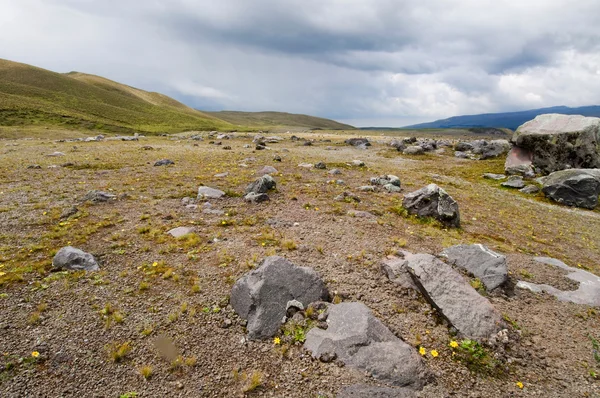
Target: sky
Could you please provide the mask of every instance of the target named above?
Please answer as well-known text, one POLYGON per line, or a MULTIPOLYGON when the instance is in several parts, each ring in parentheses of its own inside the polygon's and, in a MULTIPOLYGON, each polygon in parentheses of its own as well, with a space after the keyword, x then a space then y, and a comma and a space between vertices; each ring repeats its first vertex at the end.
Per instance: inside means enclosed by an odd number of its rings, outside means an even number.
POLYGON ((357 126, 401 126, 459 115, 522 110, 556 105, 579 106, 600 104, 600 0, 407 0, 0 0, 0 57, 60 72, 78 71, 98 75, 142 89, 164 93, 200 110, 284 111, 331 118, 357 126))

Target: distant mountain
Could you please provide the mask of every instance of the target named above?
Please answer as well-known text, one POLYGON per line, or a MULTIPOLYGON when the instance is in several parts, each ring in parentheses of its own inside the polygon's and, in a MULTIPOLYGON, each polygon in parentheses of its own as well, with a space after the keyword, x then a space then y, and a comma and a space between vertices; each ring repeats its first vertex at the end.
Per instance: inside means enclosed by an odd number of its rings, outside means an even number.
POLYGON ((353 126, 337 122, 333 120, 312 116, 300 114, 295 114, 280 112, 273 112, 269 111, 261 112, 222 111, 217 112, 203 112, 233 124, 255 127, 272 127, 276 126, 285 127, 302 127, 310 129, 318 129, 339 130, 354 129, 353 126))
POLYGON ((436 128, 460 128, 483 127, 508 128, 512 130, 516 130, 518 126, 532 119, 541 114, 554 113, 600 117, 600 106, 589 106, 573 108, 562 106, 555 107, 536 109, 517 112, 497 113, 457 116, 432 122, 413 125, 404 127, 405 128, 425 129, 436 128))
POLYGON ((215 117, 191 108, 171 98, 161 94, 142 90, 112 81, 98 76, 75 72, 61 74, 29 65, 0 59, 0 126, 61 126, 71 128, 85 128, 118 132, 177 132, 187 130, 234 129, 232 125, 215 117))

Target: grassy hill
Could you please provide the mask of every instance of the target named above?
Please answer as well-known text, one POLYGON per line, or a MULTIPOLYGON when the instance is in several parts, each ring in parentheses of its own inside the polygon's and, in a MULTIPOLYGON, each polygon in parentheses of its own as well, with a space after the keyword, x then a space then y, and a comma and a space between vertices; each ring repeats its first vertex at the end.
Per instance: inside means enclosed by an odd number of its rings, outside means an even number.
POLYGON ((310 129, 345 130, 355 128, 352 126, 337 122, 333 120, 301 114, 295 114, 280 112, 252 112, 230 111, 221 111, 217 112, 204 112, 233 124, 260 127, 286 126, 295 127, 304 127, 310 129))
POLYGON ((148 92, 118 83, 98 76, 75 72, 65 74, 57 73, 28 65, 0 59, 0 126, 59 126, 69 128, 85 128, 119 132, 128 132, 137 131, 150 133, 173 132, 192 130, 230 129, 235 127, 228 123, 215 117, 191 108, 169 97, 158 93, 148 92))

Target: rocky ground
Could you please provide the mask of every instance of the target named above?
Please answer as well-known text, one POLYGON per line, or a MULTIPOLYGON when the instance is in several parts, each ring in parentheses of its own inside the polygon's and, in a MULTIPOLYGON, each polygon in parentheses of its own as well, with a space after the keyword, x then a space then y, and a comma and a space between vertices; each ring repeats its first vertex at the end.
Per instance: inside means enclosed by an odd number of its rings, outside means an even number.
POLYGON ((566 270, 533 260, 535 256, 553 257, 579 269, 600 274, 600 212, 562 206, 545 199, 542 193, 528 194, 500 186, 502 182, 481 177, 485 173, 504 173, 504 157, 479 160, 455 157, 452 147, 419 155, 404 154, 382 143, 392 139, 378 136, 367 150, 345 145, 343 136, 296 134, 316 140, 309 146, 282 133, 283 140, 258 151, 249 134, 218 140, 203 133, 198 141, 185 136, 142 138, 138 141, 58 142, 48 139, 1 141, 0 175, 0 395, 8 397, 121 397, 206 396, 333 397, 347 385, 379 383, 366 373, 336 361, 326 363, 312 358, 302 345, 308 329, 283 327, 275 339, 247 340, 245 322, 235 314, 228 298, 234 283, 268 256, 281 255, 296 264, 313 268, 322 277, 335 303, 361 301, 395 335, 421 353, 431 377, 417 397, 600 397, 600 363, 594 358, 593 339, 600 340, 600 317, 597 307, 560 301, 550 295, 515 287, 519 281, 550 285, 562 290, 576 290, 580 284, 566 277, 566 270), (498 291, 486 293, 473 278, 464 277, 485 296, 504 318, 511 341, 501 349, 483 344, 471 357, 450 344, 465 341, 454 335, 419 292, 392 283, 381 270, 381 261, 402 251, 437 255, 450 245, 480 243, 507 256, 509 283, 498 291), (434 182, 450 194, 460 206, 461 228, 451 228, 431 219, 420 219, 408 214, 402 206, 402 196, 434 182), (63 246, 73 246, 95 255, 100 271, 51 271, 54 254, 63 246), (276 168, 270 171, 278 186, 264 203, 247 203, 243 198, 246 188, 266 165, 276 168), (389 174, 400 177, 402 192, 388 192, 379 186, 372 192, 358 190, 374 177, 389 174), (195 200, 200 184, 226 192, 222 199, 195 200), (98 204, 85 195, 96 189, 116 196, 98 204), (194 231, 179 239, 166 234, 175 227, 190 227, 194 231), (333 200, 346 190, 360 199, 333 200), (170 159, 174 164, 154 166, 161 159, 170 159), (325 169, 307 167, 323 161, 325 169), (361 160, 365 166, 352 165, 352 160, 361 160), (342 174, 328 174, 336 167, 342 174))

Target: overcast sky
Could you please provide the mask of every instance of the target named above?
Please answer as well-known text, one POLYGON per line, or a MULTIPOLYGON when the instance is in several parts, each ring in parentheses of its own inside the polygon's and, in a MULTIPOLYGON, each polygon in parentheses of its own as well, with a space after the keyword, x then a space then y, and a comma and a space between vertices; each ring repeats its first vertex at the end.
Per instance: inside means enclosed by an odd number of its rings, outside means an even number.
POLYGON ((59 72, 78 71, 96 74, 146 90, 163 92, 193 107, 209 110, 277 110, 332 118, 360 126, 399 126, 457 115, 520 110, 558 105, 578 106, 600 104, 600 0, 583 0, 283 0, 0 0, 0 58, 31 64, 59 72))

